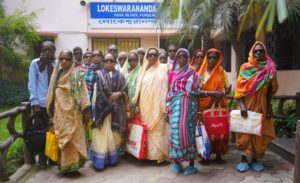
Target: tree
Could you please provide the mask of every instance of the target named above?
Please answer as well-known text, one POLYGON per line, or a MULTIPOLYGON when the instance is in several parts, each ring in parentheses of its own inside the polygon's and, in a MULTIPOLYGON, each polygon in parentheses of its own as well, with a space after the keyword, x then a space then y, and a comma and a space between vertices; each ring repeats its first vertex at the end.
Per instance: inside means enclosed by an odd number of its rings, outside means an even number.
POLYGON ((33 22, 36 17, 36 15, 34 12, 28 13, 22 7, 18 9, 11 15, 5 15, 5 11, 2 5, 2 0, 0 0, 0 61, 4 61, 5 64, 10 65, 18 63, 21 59, 21 54, 14 50, 20 49, 25 50, 27 54, 30 46, 40 40, 36 30, 36 26, 33 22))
POLYGON ((161 27, 163 29, 168 26, 167 24, 175 20, 181 19, 181 27, 178 32, 178 35, 175 40, 180 44, 184 40, 190 40, 189 49, 193 49, 196 44, 198 38, 202 37, 204 41, 204 49, 212 48, 212 34, 217 31, 223 31, 226 37, 230 42, 235 50, 237 55, 238 61, 237 68, 241 65, 243 58, 242 46, 239 38, 242 31, 247 20, 252 19, 257 26, 256 37, 258 37, 265 32, 271 32, 276 15, 280 24, 281 23, 287 20, 292 22, 299 21, 300 13, 300 0, 186 0, 183 5, 183 0, 164 0, 161 5, 158 14, 158 20, 161 27))

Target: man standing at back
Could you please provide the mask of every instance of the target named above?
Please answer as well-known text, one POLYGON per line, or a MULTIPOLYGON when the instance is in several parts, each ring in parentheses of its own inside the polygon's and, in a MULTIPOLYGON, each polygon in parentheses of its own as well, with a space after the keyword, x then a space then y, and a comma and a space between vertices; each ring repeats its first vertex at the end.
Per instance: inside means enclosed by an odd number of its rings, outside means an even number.
MULTIPOLYGON (((55 47, 53 42, 49 41, 44 41, 41 46, 41 51, 40 58, 37 58, 32 61, 29 68, 29 78, 28 87, 30 95, 30 102, 33 110, 35 121, 38 117, 38 122, 43 124, 38 125, 44 127, 49 125, 49 121, 48 116, 46 110, 46 102, 48 87, 50 81, 51 75, 56 64, 54 55, 55 53, 55 47)), ((44 152, 39 152, 39 165, 43 168, 45 168, 47 159, 44 154, 44 152)))

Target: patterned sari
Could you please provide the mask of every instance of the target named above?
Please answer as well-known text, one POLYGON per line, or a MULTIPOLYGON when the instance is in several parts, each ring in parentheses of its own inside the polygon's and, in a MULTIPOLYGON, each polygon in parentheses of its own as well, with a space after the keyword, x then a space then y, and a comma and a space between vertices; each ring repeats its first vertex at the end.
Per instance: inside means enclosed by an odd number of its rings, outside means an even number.
MULTIPOLYGON (((174 60, 173 68, 170 72, 169 77, 169 91, 167 97, 167 111, 170 119, 169 130, 170 152, 170 160, 177 162, 187 161, 196 159, 195 138, 195 127, 198 120, 198 95, 200 91, 200 76, 192 69, 191 69, 187 63, 183 68, 179 69, 174 69, 178 67, 177 59, 174 60)), ((179 53, 183 52, 189 55, 188 50, 181 48, 176 53, 176 58, 179 53)))
POLYGON ((125 79, 120 72, 114 69, 113 71, 109 72, 104 68, 96 72, 96 85, 94 94, 95 104, 95 119, 93 120, 92 127, 93 128, 92 133, 93 137, 90 152, 90 159, 93 163, 93 166, 98 169, 104 169, 107 164, 113 165, 117 163, 119 158, 121 148, 122 139, 126 134, 126 119, 124 101, 123 97, 119 97, 116 101, 113 102, 108 100, 112 92, 124 92, 127 94, 128 91, 125 79))
POLYGON ((90 103, 84 77, 84 71, 79 69, 74 69, 74 62, 73 65, 66 71, 61 68, 60 64, 57 64, 52 75, 49 87, 47 99, 47 111, 51 116, 53 111, 53 123, 55 135, 58 139, 59 153, 58 168, 63 173, 77 171, 81 166, 82 168, 86 159, 87 161, 87 148, 85 139, 85 135, 83 123, 83 111, 89 109, 90 103))
POLYGON ((261 158, 264 156, 267 145, 275 138, 275 134, 274 123, 271 117, 268 117, 269 110, 271 97, 274 96, 278 88, 278 85, 276 77, 276 66, 267 53, 265 46, 260 42, 256 42, 253 46, 249 53, 248 61, 241 66, 238 78, 235 94, 235 100, 243 97, 247 110, 262 113, 264 117, 263 124, 263 129, 262 136, 258 136, 247 134, 237 133, 237 139, 236 143, 238 149, 253 157, 257 158, 261 158), (253 53, 254 47, 259 44, 262 45, 266 53, 266 57, 264 62, 259 62, 254 58, 253 53))
MULTIPOLYGON (((203 83, 202 88, 203 91, 224 91, 224 89, 229 87, 228 81, 226 73, 222 67, 221 64, 223 60, 223 58, 222 53, 218 50, 213 48, 207 51, 202 65, 198 73, 203 79, 203 83), (208 63, 207 58, 208 60, 208 54, 212 52, 216 53, 220 56, 218 61, 210 73, 207 72, 208 63)), ((214 140, 213 142, 211 138, 211 151, 212 155, 214 153, 222 155, 226 153, 228 149, 228 141, 226 140, 214 140)), ((205 97, 201 97, 199 101, 200 105, 201 119, 203 121, 202 115, 204 110, 210 109, 215 102, 216 102, 214 98, 215 97, 207 96, 203 96, 205 97)), ((225 96, 221 99, 222 100, 218 102, 222 108, 228 108, 228 106, 226 96, 225 96)))

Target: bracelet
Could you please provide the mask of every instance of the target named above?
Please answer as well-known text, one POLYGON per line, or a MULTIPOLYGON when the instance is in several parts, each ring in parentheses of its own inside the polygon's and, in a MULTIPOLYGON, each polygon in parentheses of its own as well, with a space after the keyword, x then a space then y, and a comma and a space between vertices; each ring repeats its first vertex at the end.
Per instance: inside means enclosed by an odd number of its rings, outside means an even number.
POLYGON ((209 96, 207 94, 207 91, 204 91, 205 96, 209 96))

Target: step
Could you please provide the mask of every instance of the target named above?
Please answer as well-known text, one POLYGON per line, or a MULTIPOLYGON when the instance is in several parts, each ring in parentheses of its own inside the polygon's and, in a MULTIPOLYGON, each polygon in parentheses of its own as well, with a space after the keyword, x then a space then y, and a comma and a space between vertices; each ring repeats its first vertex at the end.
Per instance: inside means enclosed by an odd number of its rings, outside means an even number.
POLYGON ((296 151, 295 144, 295 139, 293 138, 282 139, 280 138, 275 138, 268 146, 269 149, 278 155, 282 158, 293 164, 294 164, 295 152, 296 151))

